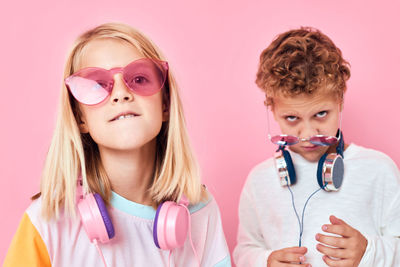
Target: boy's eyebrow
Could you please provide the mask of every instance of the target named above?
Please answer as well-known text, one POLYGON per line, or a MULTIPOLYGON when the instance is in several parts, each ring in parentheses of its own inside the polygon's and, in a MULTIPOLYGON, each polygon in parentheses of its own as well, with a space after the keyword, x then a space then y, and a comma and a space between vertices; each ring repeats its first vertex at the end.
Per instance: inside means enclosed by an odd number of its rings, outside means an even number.
MULTIPOLYGON (((299 117, 301 116, 300 113, 295 110, 284 110, 278 115, 283 116, 295 116, 299 117)), ((324 111, 328 111, 332 110, 332 107, 328 107, 324 105, 325 106, 323 106, 316 108, 309 112, 310 114, 314 115, 320 112, 324 111)))
POLYGON ((279 115, 284 116, 299 116, 300 114, 296 111, 284 111, 279 115))

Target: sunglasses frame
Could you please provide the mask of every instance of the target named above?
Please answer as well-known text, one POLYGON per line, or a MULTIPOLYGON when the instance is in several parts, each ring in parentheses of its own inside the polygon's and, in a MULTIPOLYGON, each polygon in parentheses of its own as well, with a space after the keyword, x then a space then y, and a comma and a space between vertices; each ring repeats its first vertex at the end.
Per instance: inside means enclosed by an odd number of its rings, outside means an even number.
MULTIPOLYGON (((338 137, 334 136, 320 135, 320 134, 308 137, 309 138, 300 138, 296 136, 284 134, 276 135, 272 136, 270 133, 270 129, 269 110, 267 106, 267 113, 268 133, 268 139, 274 144, 281 146, 289 146, 294 145, 300 142, 301 141, 303 142, 308 141, 313 144, 315 145, 322 146, 329 146, 335 144, 323 144, 315 142, 314 143, 311 139, 317 137, 315 138, 325 137, 334 139, 337 141, 334 143, 338 143, 341 138, 342 134, 341 135, 341 130, 339 131, 339 135, 338 137), (297 140, 296 141, 296 142, 289 144, 286 143, 288 142, 283 142, 286 144, 279 144, 278 142, 274 142, 271 140, 275 137, 291 137, 297 140)), ((339 124, 339 129, 341 129, 342 115, 342 111, 340 111, 339 124)), ((339 108, 340 110, 340 105, 339 108)))
POLYGON ((114 87, 114 75, 118 73, 122 73, 122 79, 125 85, 130 91, 135 93, 139 95, 147 96, 155 94, 161 90, 165 85, 168 79, 168 75, 169 67, 168 63, 169 62, 151 58, 140 58, 129 63, 123 67, 116 67, 108 70, 103 68, 97 67, 89 67, 81 69, 75 72, 64 79, 64 83, 69 91, 77 101, 83 104, 91 106, 100 104, 106 100, 110 96, 112 91, 114 87), (112 82, 109 90, 105 89, 109 94, 100 101, 100 102, 89 104, 83 102, 76 97, 74 93, 71 89, 69 85, 69 80, 74 77, 80 77, 79 74, 90 71, 91 70, 98 70, 107 72, 112 78, 112 82), (137 61, 149 61, 153 62, 157 66, 161 66, 160 70, 162 70, 163 79, 163 83, 162 83, 160 88, 151 94, 142 94, 137 92, 130 87, 127 83, 125 79, 125 70, 130 66, 139 62, 137 61))

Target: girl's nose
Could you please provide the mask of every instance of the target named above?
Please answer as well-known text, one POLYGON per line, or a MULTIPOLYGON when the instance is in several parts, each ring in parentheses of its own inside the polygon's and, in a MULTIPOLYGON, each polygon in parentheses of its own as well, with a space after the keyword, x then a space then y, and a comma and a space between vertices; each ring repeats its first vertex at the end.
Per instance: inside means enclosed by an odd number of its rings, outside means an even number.
POLYGON ((113 103, 124 102, 129 102, 133 100, 134 98, 133 92, 127 87, 123 80, 122 74, 119 73, 114 75, 114 85, 111 94, 111 98, 113 103))

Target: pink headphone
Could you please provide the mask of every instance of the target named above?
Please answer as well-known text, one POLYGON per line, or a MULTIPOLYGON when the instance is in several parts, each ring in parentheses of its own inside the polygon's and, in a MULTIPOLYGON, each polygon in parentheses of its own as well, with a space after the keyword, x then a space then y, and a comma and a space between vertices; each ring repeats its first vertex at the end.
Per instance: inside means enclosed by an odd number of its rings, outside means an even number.
MULTIPOLYGON (((189 203, 186 197, 183 195, 179 202, 167 201, 160 204, 157 209, 154 221, 153 230, 153 237, 155 245, 161 249, 170 251, 183 245, 186 239, 189 229, 189 236, 192 248, 199 264, 198 257, 193 245, 190 228, 191 222, 190 217, 190 213, 187 207, 189 203)), ((114 228, 110 217, 108 213, 104 202, 100 195, 96 193, 83 195, 82 184, 82 177, 79 175, 77 186, 77 205, 82 224, 91 242, 95 244, 105 264, 104 258, 97 244, 98 242, 102 243, 106 243, 115 236, 114 228)))

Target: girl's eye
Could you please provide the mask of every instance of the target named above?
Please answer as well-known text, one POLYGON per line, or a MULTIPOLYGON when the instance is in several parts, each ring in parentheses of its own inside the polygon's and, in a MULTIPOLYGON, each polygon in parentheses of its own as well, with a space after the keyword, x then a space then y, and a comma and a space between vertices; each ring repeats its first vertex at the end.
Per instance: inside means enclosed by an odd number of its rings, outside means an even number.
POLYGON ((285 119, 290 122, 295 122, 298 118, 295 116, 286 116, 285 119))
POLYGON ((107 81, 97 81, 97 86, 96 84, 95 89, 99 89, 100 87, 104 88, 104 89, 108 87, 108 85, 109 85, 107 81))
POLYGON ((133 76, 131 83, 133 83, 137 85, 143 85, 148 82, 150 81, 145 77, 143 76, 135 76, 134 78, 133 76))
POLYGON ((327 117, 325 116, 329 113, 326 111, 322 111, 318 113, 315 115, 317 118, 322 118, 327 117))

